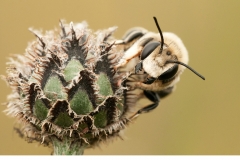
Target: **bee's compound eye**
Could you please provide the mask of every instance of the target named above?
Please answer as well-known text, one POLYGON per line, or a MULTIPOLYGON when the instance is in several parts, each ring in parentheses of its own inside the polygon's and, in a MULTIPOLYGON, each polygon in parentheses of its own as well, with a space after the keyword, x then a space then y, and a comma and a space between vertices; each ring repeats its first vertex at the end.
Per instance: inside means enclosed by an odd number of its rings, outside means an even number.
POLYGON ((172 54, 171 51, 167 51, 166 55, 167 54, 169 56, 172 54))
POLYGON ((157 47, 161 45, 159 42, 155 41, 156 42, 150 42, 146 45, 142 51, 141 56, 141 60, 143 60, 149 56, 157 47))
POLYGON ((157 78, 160 80, 166 80, 171 78, 177 73, 178 69, 178 64, 175 64, 175 65, 166 71, 157 78))

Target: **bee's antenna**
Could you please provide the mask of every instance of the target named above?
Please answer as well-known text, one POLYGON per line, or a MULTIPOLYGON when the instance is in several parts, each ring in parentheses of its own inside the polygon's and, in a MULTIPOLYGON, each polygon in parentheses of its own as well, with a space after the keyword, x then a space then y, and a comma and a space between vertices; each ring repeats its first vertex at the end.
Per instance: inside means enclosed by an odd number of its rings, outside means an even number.
POLYGON ((196 71, 186 64, 181 62, 172 60, 168 60, 167 63, 176 63, 184 66, 190 70, 198 76, 204 80, 205 80, 205 77, 198 73, 196 71))
POLYGON ((153 17, 153 18, 155 22, 157 27, 160 34, 161 40, 161 44, 160 53, 162 53, 164 41, 163 35, 159 25, 156 17, 153 17))

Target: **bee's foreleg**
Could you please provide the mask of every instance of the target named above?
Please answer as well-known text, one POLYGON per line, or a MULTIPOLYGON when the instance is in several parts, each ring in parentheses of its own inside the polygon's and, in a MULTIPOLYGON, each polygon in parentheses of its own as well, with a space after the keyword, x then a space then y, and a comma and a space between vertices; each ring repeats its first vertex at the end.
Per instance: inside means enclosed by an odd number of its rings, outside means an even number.
POLYGON ((161 84, 156 83, 156 80, 155 82, 151 84, 147 84, 142 82, 127 82, 127 86, 128 86, 132 89, 138 88, 144 90, 158 92, 156 91, 160 91, 164 89, 164 86, 161 86, 161 84))

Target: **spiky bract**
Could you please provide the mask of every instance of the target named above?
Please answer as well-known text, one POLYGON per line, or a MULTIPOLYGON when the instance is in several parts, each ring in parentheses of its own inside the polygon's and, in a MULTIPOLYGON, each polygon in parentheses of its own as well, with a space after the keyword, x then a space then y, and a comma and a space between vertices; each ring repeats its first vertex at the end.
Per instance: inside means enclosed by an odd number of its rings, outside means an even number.
POLYGON ((8 97, 7 110, 7 114, 18 117, 22 127, 20 130, 29 140, 36 140, 45 143, 52 143, 51 138, 62 140, 68 136, 68 140, 91 146, 110 137, 119 135, 119 133, 129 121, 124 115, 126 109, 122 103, 123 99, 122 95, 124 89, 119 82, 124 78, 123 74, 120 75, 113 70, 113 66, 117 63, 121 55, 114 45, 114 40, 111 35, 117 27, 114 27, 94 33, 88 28, 85 22, 77 24, 70 23, 70 25, 60 22, 61 32, 59 35, 52 31, 47 32, 43 36, 39 31, 32 30, 38 40, 32 42, 27 48, 25 55, 17 55, 10 61, 5 79, 12 89, 12 94, 8 97))

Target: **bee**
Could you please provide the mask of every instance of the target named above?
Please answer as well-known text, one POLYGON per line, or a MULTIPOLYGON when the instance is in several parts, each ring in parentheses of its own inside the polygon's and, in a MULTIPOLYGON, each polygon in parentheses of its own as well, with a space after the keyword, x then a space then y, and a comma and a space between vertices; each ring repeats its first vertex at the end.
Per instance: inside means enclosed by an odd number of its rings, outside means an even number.
POLYGON ((114 68, 117 72, 128 72, 128 78, 122 84, 130 89, 125 92, 126 101, 125 101, 128 106, 131 107, 131 105, 135 103, 144 96, 152 102, 146 106, 139 107, 137 111, 133 110, 133 117, 140 114, 144 112, 148 112, 154 109, 159 105, 160 99, 165 97, 170 94, 174 90, 176 83, 180 80, 180 76, 186 67, 205 81, 205 78, 189 66, 187 65, 189 60, 188 56, 188 52, 182 41, 178 36, 173 33, 167 32, 162 32, 158 23, 156 17, 153 17, 159 32, 159 33, 150 32, 143 28, 133 28, 128 31, 125 35, 122 40, 116 41, 115 45, 122 45, 124 52, 122 57, 114 68))

